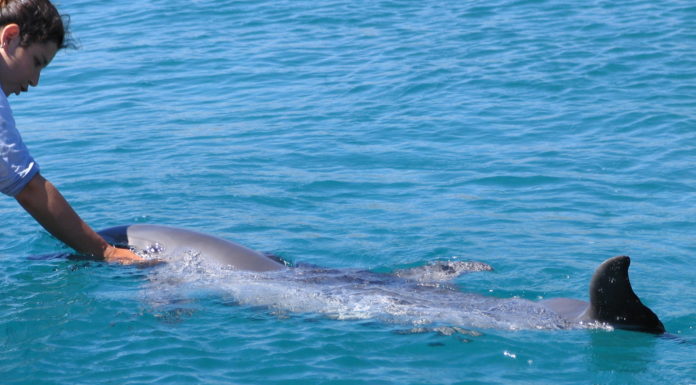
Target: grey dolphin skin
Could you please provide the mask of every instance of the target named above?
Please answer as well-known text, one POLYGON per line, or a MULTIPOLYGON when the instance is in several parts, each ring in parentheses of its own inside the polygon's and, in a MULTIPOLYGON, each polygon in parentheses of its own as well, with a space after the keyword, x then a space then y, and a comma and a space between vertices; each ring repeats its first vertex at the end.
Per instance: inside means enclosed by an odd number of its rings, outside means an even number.
MULTIPOLYGON (((632 289, 628 276, 630 258, 626 256, 617 256, 604 261, 596 270, 589 284, 589 302, 573 299, 557 298, 540 301, 539 304, 553 312, 570 324, 577 324, 597 321, 621 329, 657 334, 665 333, 665 329, 658 317, 647 307, 643 305, 632 289)), ((136 224, 105 229, 99 232, 109 243, 123 247, 131 247, 144 252, 157 252, 177 250, 195 250, 206 259, 236 270, 258 272, 278 271, 290 268, 283 261, 220 238, 188 230, 160 225, 136 224)), ((446 280, 452 278, 460 273, 452 274, 453 267, 449 264, 427 265, 422 272, 431 277, 443 273, 446 280)), ((490 270, 490 266, 480 263, 462 262, 461 270, 475 271, 490 270)), ((395 273, 395 276, 412 279, 418 277, 412 269, 395 273)))
POLYGON ((114 245, 132 247, 138 250, 155 252, 164 250, 185 249, 196 250, 202 255, 223 265, 231 266, 238 270, 258 272, 281 270, 286 268, 282 262, 273 258, 240 245, 223 239, 205 234, 183 229, 158 225, 148 225, 134 224, 136 225, 114 227, 100 231, 99 234, 108 242, 114 245))

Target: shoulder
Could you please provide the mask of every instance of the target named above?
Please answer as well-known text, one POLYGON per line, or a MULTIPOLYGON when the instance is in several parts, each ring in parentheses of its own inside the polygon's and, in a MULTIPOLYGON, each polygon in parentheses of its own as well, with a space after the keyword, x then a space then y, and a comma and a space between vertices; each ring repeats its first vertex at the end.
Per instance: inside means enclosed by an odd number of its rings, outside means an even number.
POLYGON ((11 121, 14 125, 14 120, 12 111, 9 102, 7 98, 1 90, 0 92, 0 118, 4 121, 11 121))
POLYGON ((19 132, 17 131, 15 122, 11 108, 5 95, 0 90, 0 144, 10 142, 15 142, 21 140, 19 132))

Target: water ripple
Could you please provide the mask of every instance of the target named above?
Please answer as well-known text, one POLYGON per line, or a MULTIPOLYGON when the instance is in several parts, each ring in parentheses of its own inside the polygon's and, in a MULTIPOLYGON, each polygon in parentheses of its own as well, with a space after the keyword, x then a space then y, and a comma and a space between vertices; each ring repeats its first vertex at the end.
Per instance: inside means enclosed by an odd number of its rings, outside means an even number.
MULTIPOLYGON (((632 282, 674 333, 693 338, 692 272, 694 209, 694 115, 696 34, 692 26, 696 8, 684 1, 562 2, 506 0, 464 2, 352 1, 181 1, 99 2, 75 0, 60 5, 70 15, 81 50, 60 52, 31 94, 10 98, 22 134, 43 171, 95 228, 134 222, 176 225, 212 233, 295 261, 342 268, 385 268, 459 255, 489 262, 498 272, 457 281, 469 291, 532 300, 552 295, 585 298, 588 273, 604 258, 616 254, 633 255, 632 282)), ((245 306, 219 294, 195 293, 190 300, 157 308, 140 295, 146 275, 96 263, 24 260, 25 256, 67 250, 20 211, 13 199, 0 200, 0 214, 9 224, 0 229, 0 370, 6 383, 341 383, 429 383, 436 372, 442 384, 469 380, 489 383, 546 382, 687 383, 694 377, 687 348, 608 332, 618 345, 586 332, 491 332, 471 343, 433 333, 401 335, 379 321, 332 321, 316 315, 296 316, 245 306)))

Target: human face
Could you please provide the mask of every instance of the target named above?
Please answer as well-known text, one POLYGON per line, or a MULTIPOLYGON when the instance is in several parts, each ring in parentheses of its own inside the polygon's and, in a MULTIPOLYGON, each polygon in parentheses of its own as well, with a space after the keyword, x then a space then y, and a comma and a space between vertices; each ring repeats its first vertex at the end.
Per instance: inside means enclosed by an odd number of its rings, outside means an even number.
POLYGON ((4 62, 0 64, 0 84, 6 96, 13 94, 19 95, 22 92, 28 91, 29 86, 35 87, 39 84, 40 72, 44 68, 49 64, 55 55, 58 49, 57 45, 53 42, 39 43, 33 43, 25 47, 11 42, 0 49, 0 54, 4 62))

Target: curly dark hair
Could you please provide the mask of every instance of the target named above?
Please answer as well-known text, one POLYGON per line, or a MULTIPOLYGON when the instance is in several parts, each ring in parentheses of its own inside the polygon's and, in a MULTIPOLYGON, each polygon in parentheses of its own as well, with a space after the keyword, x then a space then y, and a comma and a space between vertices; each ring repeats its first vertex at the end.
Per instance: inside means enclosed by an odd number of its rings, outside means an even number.
POLYGON ((69 16, 61 16, 55 6, 48 0, 0 0, 0 26, 5 26, 9 24, 17 24, 20 28, 20 44, 25 47, 37 42, 41 43, 54 42, 59 49, 68 48, 75 48, 75 43, 70 37, 68 26, 69 22, 69 16))

